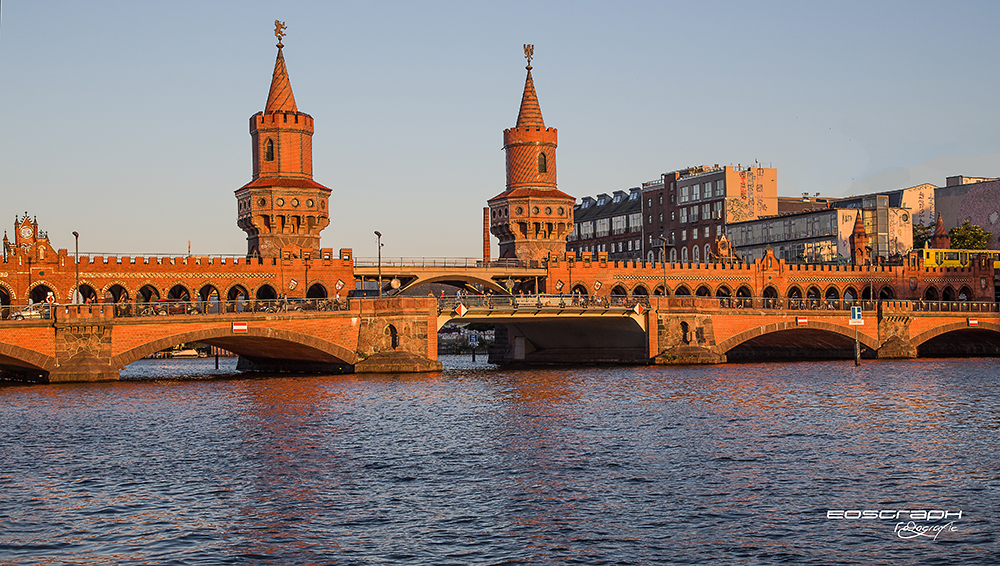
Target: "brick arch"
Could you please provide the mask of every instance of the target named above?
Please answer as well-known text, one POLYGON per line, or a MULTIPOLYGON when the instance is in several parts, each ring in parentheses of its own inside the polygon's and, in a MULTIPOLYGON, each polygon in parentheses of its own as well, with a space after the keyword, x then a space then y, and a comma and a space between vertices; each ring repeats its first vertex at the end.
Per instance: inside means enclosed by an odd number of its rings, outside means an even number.
MULTIPOLYGON (((79 287, 87 286, 94 290, 98 302, 103 302, 104 294, 100 289, 100 287, 89 279, 80 278, 79 287)), ((72 281, 66 296, 68 300, 75 300, 78 288, 75 284, 75 281, 72 281)), ((80 293, 81 301, 85 301, 88 297, 84 297, 82 293, 80 293)))
MULTIPOLYGON (((122 369, 129 364, 159 351, 166 349, 181 343, 209 341, 215 338, 234 338, 231 327, 226 326, 178 333, 156 339, 118 354, 111 358, 111 366, 122 369)), ((251 326, 243 337, 283 341, 303 345, 329 355, 344 363, 353 364, 358 361, 356 352, 342 346, 305 334, 286 330, 251 326)))
POLYGON ((51 283, 46 280, 42 279, 42 280, 33 281, 26 291, 26 297, 30 297, 32 290, 40 286, 44 286, 52 290, 56 302, 61 302, 58 293, 58 288, 51 283))
POLYGON ((49 372, 56 368, 56 359, 51 356, 13 344, 0 343, 0 360, 7 358, 18 361, 32 369, 49 372))
MULTIPOLYGON (((723 354, 747 341, 757 337, 781 331, 801 329, 820 330, 840 335, 853 341, 855 336, 853 328, 831 323, 810 320, 807 328, 799 326, 795 320, 791 320, 764 325, 742 332, 718 344, 717 349, 718 353, 723 354)), ((857 337, 859 342, 873 351, 877 351, 880 345, 877 339, 858 333, 857 337)))
POLYGON ((0 285, 8 294, 13 305, 14 300, 17 299, 17 295, 12 286, 11 286, 5 281, 0 280, 0 285))
POLYGON ((127 284, 120 280, 116 279, 105 284, 101 291, 101 297, 105 296, 110 289, 116 285, 120 286, 128 292, 130 298, 134 296, 134 292, 127 284))
POLYGON ((969 327, 966 319, 961 321, 945 324, 928 330, 918 335, 910 340, 914 348, 918 348, 924 343, 932 339, 947 333, 960 330, 977 329, 1000 333, 1000 324, 991 322, 981 321, 977 327, 969 327))
POLYGON ((460 281, 466 283, 471 283, 482 284, 484 288, 491 289, 504 295, 508 294, 507 289, 497 282, 489 278, 478 277, 470 274, 464 274, 453 273, 451 274, 444 274, 427 278, 418 278, 406 285, 400 288, 400 292, 411 289, 418 286, 431 283, 460 281))
POLYGON ((230 293, 234 288, 238 287, 246 292, 246 297, 245 295, 244 300, 249 300, 251 292, 250 288, 246 285, 239 281, 237 281, 228 285, 225 289, 224 294, 225 300, 229 300, 228 298, 230 293))

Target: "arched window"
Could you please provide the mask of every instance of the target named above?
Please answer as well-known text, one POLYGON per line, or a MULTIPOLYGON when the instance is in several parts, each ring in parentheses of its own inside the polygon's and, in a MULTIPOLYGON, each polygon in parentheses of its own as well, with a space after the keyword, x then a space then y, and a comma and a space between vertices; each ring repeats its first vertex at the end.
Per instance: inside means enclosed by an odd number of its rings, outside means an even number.
POLYGON ((687 263, 688 261, 688 249, 686 246, 682 248, 681 253, 681 262, 683 263, 687 263))
POLYGON ((265 145, 265 154, 264 159, 267 161, 274 161, 274 145, 272 139, 267 139, 265 145))
POLYGON ((700 263, 700 248, 697 246, 693 246, 692 251, 692 262, 695 263, 700 263))
POLYGON ((547 159, 545 153, 540 153, 538 157, 538 173, 547 173, 547 159))

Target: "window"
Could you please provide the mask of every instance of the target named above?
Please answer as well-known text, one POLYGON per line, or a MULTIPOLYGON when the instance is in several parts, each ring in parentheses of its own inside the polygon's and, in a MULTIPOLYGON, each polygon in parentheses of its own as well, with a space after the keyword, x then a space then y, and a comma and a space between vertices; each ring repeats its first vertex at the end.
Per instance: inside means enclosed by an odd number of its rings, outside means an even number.
POLYGON ((622 215, 620 216, 612 217, 612 229, 614 234, 624 234, 626 230, 626 216, 622 215))
POLYGON ((715 196, 725 196, 725 183, 724 179, 722 180, 716 180, 715 196))
POLYGON ((651 208, 652 206, 652 200, 650 197, 648 200, 648 207, 651 208))
POLYGON ((547 160, 545 152, 539 154, 538 159, 538 173, 547 173, 547 160))
POLYGON ((662 205, 663 203, 663 195, 661 192, 659 195, 659 204, 662 205))
POLYGON ((688 202, 689 198, 689 194, 690 188, 689 186, 684 186, 680 188, 680 193, 679 202, 684 203, 688 202))
POLYGON ((634 213, 629 215, 628 219, 629 231, 635 232, 641 231, 641 213, 634 213))
POLYGON ((652 215, 649 215, 648 218, 648 223, 651 224, 652 224, 652 215))
POLYGON ((676 212, 675 210, 671 210, 671 213, 670 220, 673 221, 676 219, 676 212))
POLYGON ((604 218, 602 219, 598 219, 595 221, 596 225, 596 237, 604 237, 608 235, 610 226, 610 222, 608 218, 604 218))
POLYGON ((661 212, 659 216, 659 220, 662 224, 663 220, 663 215, 661 212))
POLYGON ((693 222, 697 222, 699 218, 698 215, 699 208, 696 204, 696 206, 692 206, 690 210, 690 221, 693 222))
POLYGON ((619 194, 616 194, 613 198, 612 202, 615 203, 620 203, 623 195, 619 194))
POLYGON ((706 226, 705 228, 704 226, 704 237, 706 238, 710 238, 710 226, 706 226))
POLYGON ((681 253, 681 261, 686 263, 687 261, 688 263, 688 249, 686 246, 682 248, 681 253))
POLYGON ((691 200, 695 201, 700 200, 701 194, 701 184, 694 184, 692 187, 691 200))
POLYGON ((671 249, 670 254, 670 261, 672 262, 676 262, 677 260, 677 250, 675 249, 671 249))
POLYGON ((267 161, 274 161, 274 147, 273 140, 267 139, 265 143, 265 154, 264 159, 267 161))
POLYGON ((709 203, 705 203, 702 207, 702 218, 707 219, 711 218, 711 208, 713 206, 709 203))
POLYGON ((709 244, 706 244, 704 250, 704 255, 706 262, 708 261, 711 256, 711 248, 709 244))
POLYGON ((687 239, 687 233, 686 229, 685 229, 681 231, 681 239, 682 241, 686 241, 687 239))
POLYGON ((687 221, 687 217, 688 209, 686 208, 681 208, 680 211, 680 222, 682 223, 686 223, 687 221))
POLYGON ((627 249, 630 253, 633 249, 633 244, 631 240, 629 240, 628 243, 627 249))
POLYGON ((700 254, 699 249, 697 246, 693 246, 692 251, 692 259, 693 263, 699 263, 700 261, 700 257, 699 259, 700 254))
POLYGON ((670 196, 670 202, 672 205, 675 201, 675 196, 672 192, 670 196))

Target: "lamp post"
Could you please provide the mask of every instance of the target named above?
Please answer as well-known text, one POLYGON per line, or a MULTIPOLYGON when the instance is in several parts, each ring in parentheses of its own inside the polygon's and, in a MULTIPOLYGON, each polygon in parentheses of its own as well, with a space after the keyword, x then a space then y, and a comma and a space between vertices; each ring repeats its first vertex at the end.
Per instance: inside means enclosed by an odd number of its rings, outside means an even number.
POLYGON ((661 252, 661 262, 663 270, 663 283, 661 296, 665 297, 667 292, 666 287, 666 263, 667 257, 666 250, 668 241, 665 236, 661 235, 659 239, 660 239, 662 251, 661 252))
POLYGON ((373 232, 377 237, 378 259, 378 296, 382 298, 382 284, 381 261, 381 233, 377 230, 373 232))
POLYGON ((79 233, 76 231, 71 232, 73 233, 75 240, 75 257, 76 275, 76 279, 74 295, 74 303, 78 304, 80 303, 79 278, 79 233))
POLYGON ((874 307, 875 302, 874 293, 873 268, 872 248, 869 246, 865 247, 868 257, 869 273, 870 299, 874 307))

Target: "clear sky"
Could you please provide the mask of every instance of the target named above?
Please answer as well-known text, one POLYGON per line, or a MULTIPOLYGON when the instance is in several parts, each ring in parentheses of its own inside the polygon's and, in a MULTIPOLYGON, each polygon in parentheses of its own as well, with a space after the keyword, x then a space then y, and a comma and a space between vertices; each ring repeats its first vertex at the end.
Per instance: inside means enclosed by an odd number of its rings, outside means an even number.
POLYGON ((481 256, 483 206, 506 185, 501 130, 514 126, 525 76, 522 43, 534 43, 533 75, 546 126, 559 128, 558 188, 577 198, 637 186, 665 172, 701 164, 763 163, 778 168, 778 195, 796 196, 804 192, 838 196, 944 181, 949 175, 1000 176, 1000 131, 997 26, 1000 2, 924 1, 472 2, 138 2, 6 0, 0 9, 0 218, 11 239, 15 214, 31 213, 57 248, 73 248, 72 230, 80 231, 81 252, 185 254, 190 240, 193 254, 246 253, 245 234, 237 228, 234 191, 252 179, 248 118, 264 108, 275 57, 274 19, 286 22, 285 57, 299 110, 315 117, 314 178, 332 189, 330 226, 323 233, 323 247, 352 247, 357 256, 375 256, 374 230, 382 231, 385 256, 481 256))

